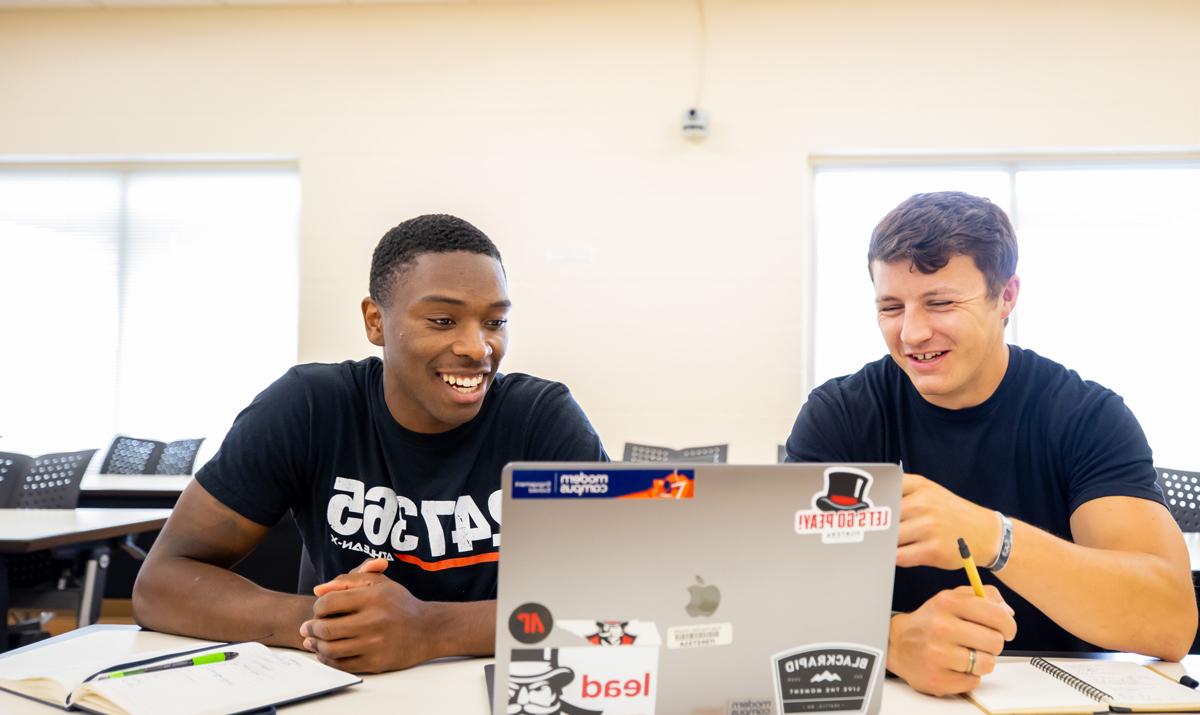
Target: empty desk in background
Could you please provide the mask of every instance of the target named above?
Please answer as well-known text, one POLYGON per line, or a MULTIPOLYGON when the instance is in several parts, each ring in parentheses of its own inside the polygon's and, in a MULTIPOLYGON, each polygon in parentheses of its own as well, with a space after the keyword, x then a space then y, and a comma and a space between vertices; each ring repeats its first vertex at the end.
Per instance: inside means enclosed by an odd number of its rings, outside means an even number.
POLYGON ((1193 575, 1200 571, 1200 532, 1184 532, 1183 536, 1187 545, 1193 575))
MULTIPOLYGON (((113 508, 173 508, 180 495, 193 479, 192 475, 145 475, 89 474, 82 479, 79 506, 113 508)), ((273 526, 255 550, 235 566, 234 571, 262 586, 277 591, 296 592, 302 544, 298 531, 291 516, 286 514, 277 525, 273 526)), ((130 599, 140 563, 124 552, 115 552, 104 595, 109 598, 130 599)), ((155 530, 137 539, 137 546, 148 552, 158 534, 155 530)))
POLYGON ((7 558, 8 554, 23 554, 63 546, 92 544, 92 550, 87 566, 79 608, 79 625, 94 623, 98 618, 107 569, 113 546, 129 535, 161 528, 170 514, 170 509, 0 509, 0 613, 5 617, 0 623, 0 651, 7 647, 7 612, 9 605, 7 558))

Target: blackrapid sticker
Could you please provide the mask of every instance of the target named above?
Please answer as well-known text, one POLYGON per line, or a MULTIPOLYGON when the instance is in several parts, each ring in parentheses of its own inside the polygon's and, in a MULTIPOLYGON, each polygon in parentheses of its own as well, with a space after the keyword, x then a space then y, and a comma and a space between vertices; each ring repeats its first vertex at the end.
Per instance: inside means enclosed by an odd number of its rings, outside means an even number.
POLYGON ((659 648, 655 647, 600 648, 582 646, 576 647, 529 649, 513 649, 509 669, 507 714, 512 715, 654 715, 658 687, 657 674, 659 648))
POLYGON ((875 507, 869 498, 869 491, 874 479, 869 472, 854 467, 834 466, 826 469, 824 473, 824 491, 813 496, 811 509, 796 511, 794 525, 796 533, 802 535, 821 534, 822 542, 829 544, 863 542, 864 532, 887 530, 892 524, 892 512, 890 507, 875 507))
POLYGON ((818 643, 774 654, 770 659, 778 700, 777 715, 795 713, 837 713, 862 715, 867 712, 882 662, 882 652, 867 645, 848 643, 818 643))
POLYGON ((661 646, 661 639, 654 623, 635 619, 627 620, 572 620, 564 619, 557 621, 556 626, 582 639, 591 645, 610 647, 635 645, 644 646, 661 646))
POLYGON ((512 498, 517 499, 644 499, 668 500, 693 499, 695 487, 695 469, 664 469, 628 470, 514 470, 512 484, 512 498))
POLYGON ((519 643, 532 644, 540 642, 547 637, 554 625, 553 617, 547 608, 542 604, 530 602, 517 607, 510 616, 508 623, 510 633, 519 643))
POLYGON ((669 649, 678 649, 701 648, 726 645, 732 644, 733 638, 733 623, 710 623, 703 624, 668 627, 666 644, 669 649))

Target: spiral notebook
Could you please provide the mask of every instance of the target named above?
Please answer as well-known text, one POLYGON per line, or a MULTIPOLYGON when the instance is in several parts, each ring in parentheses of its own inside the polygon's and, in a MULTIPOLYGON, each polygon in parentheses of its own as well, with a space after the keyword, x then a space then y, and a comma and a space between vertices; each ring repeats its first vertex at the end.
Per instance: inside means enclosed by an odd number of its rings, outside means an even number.
POLYGON ((999 715, 1027 713, 1088 714, 1106 710, 1114 712, 1184 712, 1200 710, 1200 692, 1190 689, 1147 667, 1134 663, 1117 661, 1048 659, 1037 657, 1029 661, 999 663, 967 697, 988 713, 999 715))

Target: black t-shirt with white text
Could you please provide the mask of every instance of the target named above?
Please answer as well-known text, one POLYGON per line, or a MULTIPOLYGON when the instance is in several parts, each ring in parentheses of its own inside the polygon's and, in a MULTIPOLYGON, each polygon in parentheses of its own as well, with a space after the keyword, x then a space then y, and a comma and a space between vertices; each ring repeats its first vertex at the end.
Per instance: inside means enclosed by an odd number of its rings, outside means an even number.
MULTIPOLYGON (((994 394, 978 406, 957 410, 943 409, 926 401, 890 356, 869 364, 855 374, 833 379, 815 389, 799 414, 787 443, 788 461, 901 463, 905 472, 919 474, 938 483, 962 498, 1017 518, 1063 539, 1071 540, 1070 516, 1083 503, 1106 496, 1137 497, 1163 503, 1150 449, 1139 423, 1117 394, 1031 351, 1011 345, 1007 371, 994 394)), ((989 572, 982 572, 984 582, 997 585, 1007 603, 1016 610, 1017 637, 1005 647, 1020 650, 1071 651, 1096 649, 1065 631, 989 572)), ((963 572, 918 567, 896 569, 893 609, 912 612, 939 591, 966 584, 963 572)))
POLYGON ((500 475, 504 465, 513 461, 608 461, 601 441, 565 385, 521 374, 497 375, 475 419, 439 435, 411 432, 395 421, 384 400, 382 360, 371 358, 358 362, 297 365, 260 394, 238 416, 216 455, 197 474, 198 482, 219 501, 253 522, 271 526, 292 509, 320 582, 347 572, 371 556, 390 560, 386 574, 407 587, 417 598, 427 601, 466 601, 495 599, 500 536, 500 475))

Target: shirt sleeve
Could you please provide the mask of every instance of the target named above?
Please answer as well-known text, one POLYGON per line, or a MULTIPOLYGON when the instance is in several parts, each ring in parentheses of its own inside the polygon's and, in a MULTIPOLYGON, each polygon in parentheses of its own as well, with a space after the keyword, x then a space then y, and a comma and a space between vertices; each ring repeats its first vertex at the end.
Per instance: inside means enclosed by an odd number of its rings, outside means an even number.
POLYGON ((836 388, 828 383, 812 391, 797 417, 786 443, 786 462, 855 462, 847 430, 848 421, 836 388))
POLYGON ((221 503, 258 524, 271 527, 291 508, 298 503, 307 464, 311 413, 309 390, 293 368, 262 392, 238 415, 216 454, 195 476, 201 485, 221 503))
POLYGON ((531 407, 530 413, 531 417, 526 458, 532 461, 573 461, 606 462, 610 460, 597 433, 583 411, 566 386, 559 383, 552 383, 550 387, 539 394, 531 407))
POLYGON ((1107 389, 1075 411, 1064 453, 1069 486, 1069 512, 1073 513, 1081 505, 1094 499, 1110 496, 1126 496, 1143 498, 1163 503, 1163 496, 1157 480, 1157 473, 1153 466, 1152 453, 1140 424, 1119 396, 1107 389))

